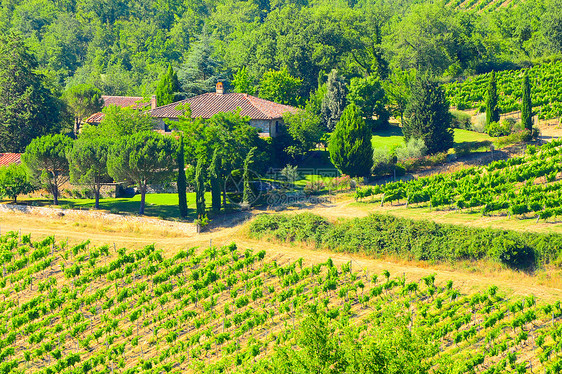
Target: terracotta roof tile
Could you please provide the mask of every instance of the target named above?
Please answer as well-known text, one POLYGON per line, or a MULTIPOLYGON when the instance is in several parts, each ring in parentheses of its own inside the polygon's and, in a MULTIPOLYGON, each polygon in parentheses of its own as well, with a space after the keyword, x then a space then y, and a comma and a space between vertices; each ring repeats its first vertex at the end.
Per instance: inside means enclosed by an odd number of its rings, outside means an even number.
POLYGON ((100 112, 93 114, 85 120, 86 123, 91 124, 100 124, 104 116, 104 114, 100 112))
POLYGON ((20 164, 21 162, 21 154, 19 153, 0 153, 0 166, 4 166, 15 163, 16 164, 20 164))
POLYGON ((146 107, 151 103, 148 101, 142 101, 145 99, 142 97, 118 96, 113 96, 101 95, 104 102, 104 107, 108 107, 110 105, 116 105, 120 107, 133 107, 136 109, 146 107))
MULTIPOLYGON (((142 97, 116 96, 112 96, 102 95, 102 99, 104 100, 104 108, 111 105, 115 105, 121 107, 132 107, 136 109, 143 108, 151 104, 150 102, 142 101, 145 99, 142 97)), ((91 124, 99 124, 103 120, 104 114, 100 112, 91 115, 85 122, 91 124)))
POLYGON ((176 109, 177 106, 186 103, 190 104, 192 118, 202 118, 207 119, 220 112, 235 112, 237 108, 241 108, 240 116, 249 116, 252 119, 260 119, 269 120, 278 118, 282 118, 283 114, 287 112, 295 113, 299 110, 295 107, 279 104, 249 95, 241 93, 229 93, 225 94, 208 93, 156 108, 151 111, 152 116, 158 118, 178 118, 182 113, 176 109))

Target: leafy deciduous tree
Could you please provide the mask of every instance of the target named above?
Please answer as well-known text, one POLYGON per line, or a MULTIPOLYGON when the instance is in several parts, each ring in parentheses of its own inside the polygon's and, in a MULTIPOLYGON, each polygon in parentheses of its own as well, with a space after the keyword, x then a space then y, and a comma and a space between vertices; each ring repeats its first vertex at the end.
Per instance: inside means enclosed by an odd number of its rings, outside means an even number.
POLYGON ((383 82, 383 86, 388 98, 388 105, 392 115, 397 119, 398 115, 403 123, 403 116, 411 94, 411 87, 415 80, 416 72, 413 68, 409 70, 394 70, 387 81, 383 82))
POLYGON ((293 105, 295 106, 300 104, 299 89, 302 82, 302 79, 291 76, 285 67, 279 71, 271 70, 265 73, 260 81, 259 96, 262 98, 282 104, 293 105))
POLYGON ((349 90, 347 97, 348 102, 353 103, 359 107, 361 114, 369 128, 373 131, 383 129, 388 126, 390 114, 386 108, 387 101, 386 94, 382 86, 380 79, 369 75, 367 78, 353 78, 350 83, 349 90))
POLYGON ((139 132, 148 131, 152 130, 154 126, 153 122, 153 118, 144 111, 128 107, 120 107, 111 105, 103 109, 104 117, 98 126, 84 125, 80 137, 101 136, 110 139, 116 139, 123 136, 133 135, 139 132))
POLYGON ((234 91, 238 93, 246 93, 252 95, 256 92, 252 81, 249 75, 245 66, 241 68, 233 75, 233 80, 232 82, 234 86, 234 91))
POLYGON ((285 113, 283 117, 287 132, 291 138, 290 145, 286 147, 284 151, 290 156, 295 159, 305 155, 310 150, 319 142, 323 132, 322 133, 323 126, 319 117, 306 108, 306 109, 293 114, 289 112, 285 113))
POLYGON ((29 181, 27 173, 25 169, 22 165, 15 164, 11 164, 0 168, 0 197, 7 197, 13 199, 13 203, 17 203, 17 199, 18 195, 34 192, 35 188, 29 181))

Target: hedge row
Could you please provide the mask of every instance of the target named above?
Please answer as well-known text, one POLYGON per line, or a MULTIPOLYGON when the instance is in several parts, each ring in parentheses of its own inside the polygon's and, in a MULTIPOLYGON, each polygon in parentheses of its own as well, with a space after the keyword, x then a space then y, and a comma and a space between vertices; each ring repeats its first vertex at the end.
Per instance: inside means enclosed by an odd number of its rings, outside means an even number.
POLYGON ((498 261, 514 268, 529 269, 549 263, 562 264, 562 234, 552 234, 524 233, 514 231, 474 228, 458 225, 440 224, 429 221, 411 220, 385 215, 373 214, 367 217, 343 220, 332 223, 322 217, 309 213, 292 215, 260 215, 250 224, 250 236, 257 238, 266 237, 288 242, 301 242, 314 243, 316 247, 337 251, 365 254, 374 257, 389 256, 398 256, 402 258, 438 262, 448 261, 490 259, 498 261))

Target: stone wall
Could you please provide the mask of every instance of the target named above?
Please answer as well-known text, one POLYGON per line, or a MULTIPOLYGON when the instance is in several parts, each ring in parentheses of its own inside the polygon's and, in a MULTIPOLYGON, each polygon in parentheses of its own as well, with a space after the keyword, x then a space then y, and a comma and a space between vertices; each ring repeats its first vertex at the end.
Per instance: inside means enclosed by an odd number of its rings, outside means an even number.
POLYGON ((64 209, 7 204, 0 204, 0 212, 16 212, 56 218, 64 217, 75 218, 84 218, 102 220, 119 223, 123 222, 162 227, 189 235, 197 233, 197 225, 192 223, 178 222, 162 220, 154 218, 125 215, 113 214, 92 210, 84 210, 64 209))

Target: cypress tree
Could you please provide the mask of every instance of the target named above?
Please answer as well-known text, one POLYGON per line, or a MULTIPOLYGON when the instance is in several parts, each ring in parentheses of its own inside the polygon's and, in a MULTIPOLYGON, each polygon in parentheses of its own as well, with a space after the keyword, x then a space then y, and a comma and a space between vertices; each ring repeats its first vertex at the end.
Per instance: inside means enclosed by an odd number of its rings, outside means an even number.
POLYGON ((453 144, 453 134, 450 128, 451 120, 451 115, 449 112, 449 104, 446 98, 444 91, 437 83, 426 77, 418 77, 412 88, 410 98, 404 114, 404 118, 403 131, 406 141, 413 139, 422 139, 429 153, 435 153, 448 150, 453 144))
POLYGON ((205 175, 203 166, 204 162, 204 157, 199 157, 196 167, 195 178, 196 207, 198 219, 202 219, 205 214, 205 175))
POLYGON ((522 96, 521 113, 522 123, 525 129, 532 131, 532 127, 533 123, 532 118, 532 110, 531 89, 529 79, 526 73, 523 78, 522 96))
POLYGON ((185 160, 183 134, 180 137, 180 148, 177 157, 178 174, 177 179, 178 196, 179 202, 179 207, 180 215, 183 219, 187 217, 187 208, 186 183, 185 164, 185 160))
POLYGON ((209 168, 211 189, 212 203, 212 211, 215 213, 219 213, 221 208, 221 193, 222 191, 221 186, 220 169, 221 161, 218 149, 215 149, 213 155, 210 167, 209 168))
POLYGON ((254 196, 250 185, 250 176, 249 174, 250 170, 250 166, 253 162, 253 158, 256 147, 252 147, 248 153, 244 161, 243 168, 243 197, 242 201, 244 205, 250 206, 253 201, 254 196))
POLYGON ((497 84, 496 79, 495 73, 496 72, 492 71, 488 87, 486 103, 486 125, 487 125, 493 122, 499 122, 500 118, 498 104, 497 84))
POLYGON ((373 164, 372 153, 371 133, 360 114, 359 108, 355 104, 351 104, 346 107, 331 136, 328 147, 331 160, 341 173, 353 176, 365 176, 369 175, 373 164))

